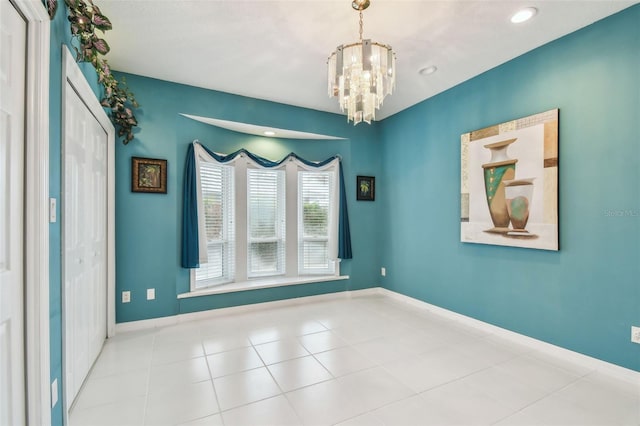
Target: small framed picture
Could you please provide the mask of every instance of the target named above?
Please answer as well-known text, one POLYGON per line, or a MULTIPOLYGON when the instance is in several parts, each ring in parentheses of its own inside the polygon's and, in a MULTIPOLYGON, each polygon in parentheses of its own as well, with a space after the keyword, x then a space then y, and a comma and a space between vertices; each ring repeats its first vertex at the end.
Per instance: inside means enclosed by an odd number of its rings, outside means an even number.
POLYGON ((131 188, 132 192, 163 193, 167 193, 167 160, 132 157, 132 184, 131 188))
POLYGON ((357 183, 356 187, 357 191, 357 200, 366 201, 375 201, 375 177, 369 176, 357 176, 357 183))

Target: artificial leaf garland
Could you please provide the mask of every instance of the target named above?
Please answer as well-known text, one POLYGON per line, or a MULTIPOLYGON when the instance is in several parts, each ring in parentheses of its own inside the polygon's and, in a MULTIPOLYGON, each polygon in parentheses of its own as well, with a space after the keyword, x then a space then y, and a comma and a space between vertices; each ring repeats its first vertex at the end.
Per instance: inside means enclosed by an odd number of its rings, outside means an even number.
POLYGON ((122 138, 122 143, 127 144, 134 138, 133 129, 138 124, 132 109, 139 107, 133 94, 129 90, 123 77, 120 83, 112 74, 106 59, 99 57, 106 55, 110 50, 108 43, 96 34, 96 30, 103 32, 113 29, 110 21, 91 0, 65 0, 69 13, 68 19, 71 24, 72 36, 77 38, 79 42, 79 48, 74 46, 77 61, 90 62, 98 72, 98 82, 104 86, 104 95, 100 105, 111 110, 111 119, 115 124, 118 136, 122 138))

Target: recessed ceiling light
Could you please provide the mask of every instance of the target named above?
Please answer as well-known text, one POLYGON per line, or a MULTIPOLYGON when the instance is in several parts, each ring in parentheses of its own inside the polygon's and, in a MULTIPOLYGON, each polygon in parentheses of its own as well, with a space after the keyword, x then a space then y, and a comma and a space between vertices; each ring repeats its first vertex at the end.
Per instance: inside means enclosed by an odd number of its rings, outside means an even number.
POLYGON ((266 136, 274 136, 277 134, 273 131, 265 131, 262 133, 266 136))
POLYGON ((537 9, 533 7, 528 7, 520 10, 514 14, 511 18, 511 22, 515 24, 522 23, 530 19, 537 14, 537 9))
POLYGON ((434 73, 437 71, 437 67, 435 66, 429 66, 419 70, 419 74, 425 76, 425 75, 429 75, 434 73))

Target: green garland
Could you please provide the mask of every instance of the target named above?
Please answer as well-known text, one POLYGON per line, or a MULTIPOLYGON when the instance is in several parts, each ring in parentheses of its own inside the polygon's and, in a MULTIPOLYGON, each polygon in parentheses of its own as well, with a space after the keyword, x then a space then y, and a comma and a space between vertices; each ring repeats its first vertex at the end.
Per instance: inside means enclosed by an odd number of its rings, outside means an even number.
POLYGON ((122 143, 127 144, 134 138, 133 127, 137 127, 138 123, 132 109, 140 107, 129 90, 123 77, 120 83, 114 77, 106 60, 99 57, 106 55, 111 49, 105 40, 97 36, 96 30, 103 32, 113 29, 110 21, 91 0, 65 0, 68 10, 72 36, 79 40, 79 48, 74 46, 77 61, 89 62, 95 67, 100 82, 104 88, 104 95, 100 105, 111 110, 111 119, 116 127, 118 137, 122 137, 122 143))

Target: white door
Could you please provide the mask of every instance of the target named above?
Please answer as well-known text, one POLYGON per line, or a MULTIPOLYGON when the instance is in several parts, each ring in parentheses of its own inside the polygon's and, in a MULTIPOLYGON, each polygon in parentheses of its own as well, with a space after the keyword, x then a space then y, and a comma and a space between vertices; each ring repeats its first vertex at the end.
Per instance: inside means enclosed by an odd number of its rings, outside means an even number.
POLYGON ((107 149, 108 135, 68 81, 65 88, 65 112, 63 159, 64 164, 63 185, 63 254, 65 353, 65 384, 67 408, 71 406, 91 367, 99 354, 107 334, 107 149))
POLYGON ((24 297, 23 251, 24 231, 23 217, 24 210, 23 187, 24 183, 25 105, 26 39, 26 23, 10 2, 2 0, 0 7, 1 24, 0 29, 0 290, 0 425, 21 425, 25 423, 24 342, 24 322, 23 317, 24 297))

